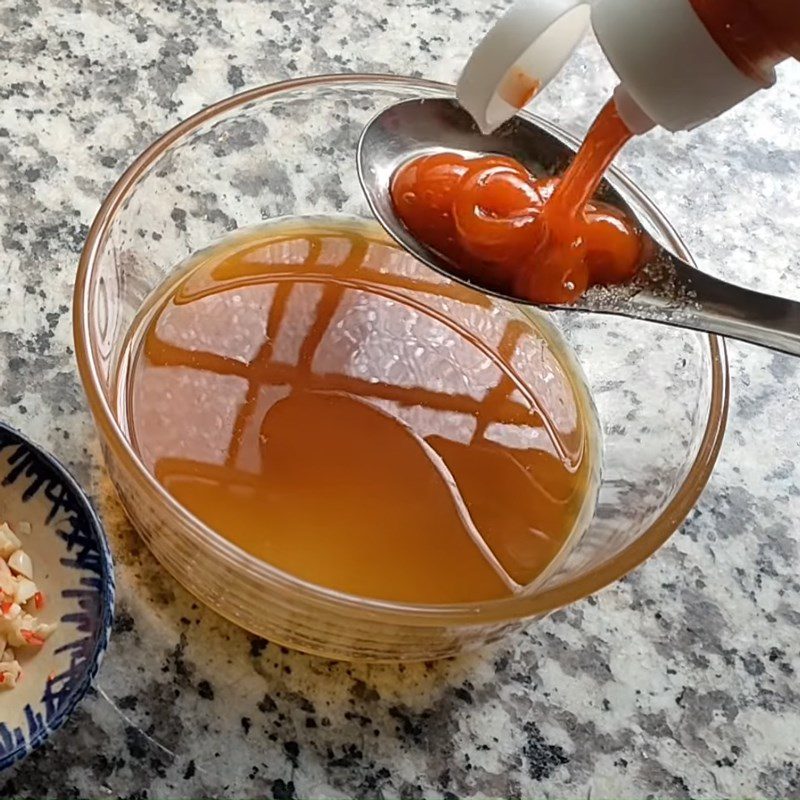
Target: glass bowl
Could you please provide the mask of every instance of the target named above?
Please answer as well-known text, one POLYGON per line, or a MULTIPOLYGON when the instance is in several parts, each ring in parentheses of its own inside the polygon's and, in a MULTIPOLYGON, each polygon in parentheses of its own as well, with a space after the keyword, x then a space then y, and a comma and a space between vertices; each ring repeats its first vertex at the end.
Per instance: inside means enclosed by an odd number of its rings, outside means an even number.
MULTIPOLYGON (((116 376, 126 332, 144 300, 188 256, 236 229, 281 216, 337 215, 370 217, 358 184, 355 163, 356 143, 366 121, 387 105, 412 97, 452 95, 452 86, 389 76, 350 75, 314 77, 266 86, 227 99, 187 119, 149 147, 125 173, 99 209, 82 255, 75 288, 74 327, 77 359, 110 474, 133 524, 162 565, 187 589, 226 618, 266 638, 294 648, 334 658, 382 661, 422 660, 451 656, 496 639, 512 628, 597 591, 626 574, 657 550, 680 525, 705 486, 722 441, 728 405, 728 376, 724 345, 716 338, 635 321, 564 313, 554 318, 579 358, 598 412, 603 436, 602 475, 594 519, 556 570, 530 590, 512 597, 475 604, 432 606, 400 604, 347 595, 299 580, 234 547, 174 501, 146 470, 129 443, 117 393, 116 376)), ((621 175, 613 171, 609 182, 652 227, 654 234, 683 258, 690 258, 679 238, 653 205, 621 175)), ((535 118, 542 127, 570 144, 575 141, 546 121, 535 118)))

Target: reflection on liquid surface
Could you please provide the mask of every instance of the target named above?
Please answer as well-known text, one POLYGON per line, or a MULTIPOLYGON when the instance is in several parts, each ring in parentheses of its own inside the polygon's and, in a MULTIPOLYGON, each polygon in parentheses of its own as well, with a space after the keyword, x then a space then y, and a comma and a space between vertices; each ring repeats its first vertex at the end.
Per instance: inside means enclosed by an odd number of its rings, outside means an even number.
POLYGON ((571 376, 532 323, 519 312, 440 278, 388 243, 371 226, 307 223, 305 227, 268 227, 232 238, 197 258, 191 270, 140 315, 126 405, 133 442, 148 468, 176 499, 220 534, 262 559, 306 580, 363 596, 419 603, 467 602, 508 595, 533 580, 556 557, 591 497, 594 452, 589 452, 586 413, 571 376))

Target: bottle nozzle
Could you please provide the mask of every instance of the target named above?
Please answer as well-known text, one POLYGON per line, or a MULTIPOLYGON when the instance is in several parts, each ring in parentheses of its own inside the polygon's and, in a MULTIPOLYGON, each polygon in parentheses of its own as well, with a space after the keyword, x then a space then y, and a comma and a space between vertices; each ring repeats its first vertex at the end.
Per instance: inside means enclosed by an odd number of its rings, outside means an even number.
POLYGON ((617 111, 621 119, 629 130, 636 135, 644 134, 655 127, 655 123, 641 108, 633 99, 623 85, 619 85, 614 92, 614 100, 617 111))

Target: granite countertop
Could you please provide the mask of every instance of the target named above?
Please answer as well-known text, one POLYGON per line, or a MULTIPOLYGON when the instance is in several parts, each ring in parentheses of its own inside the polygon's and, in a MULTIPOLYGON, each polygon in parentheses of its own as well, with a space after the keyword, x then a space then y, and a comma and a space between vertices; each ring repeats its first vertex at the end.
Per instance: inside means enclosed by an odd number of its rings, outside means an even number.
MULTIPOLYGON (((505 2, 303 0, 8 0, 0 5, 3 50, 0 113, 0 230, 3 254, 2 417, 56 451, 90 489, 105 518, 117 561, 120 600, 115 635, 95 690, 52 743, 0 778, 0 797, 270 797, 800 797, 800 583, 798 577, 800 361, 731 344, 733 395, 728 435, 715 473, 697 508, 668 546, 624 582, 526 629, 485 653, 452 662, 404 667, 350 666, 299 655, 250 637, 199 606, 162 571, 127 525, 110 491, 72 357, 70 299, 77 258, 93 214, 112 183, 135 154, 179 119, 241 88, 304 74, 346 70, 389 71, 452 80, 478 37, 505 6, 505 2), (226 668, 210 667, 209 652, 226 652, 226 668)), ((800 294, 800 65, 783 68, 780 86, 692 135, 651 134, 628 148, 620 161, 666 212, 703 265, 766 290, 800 294)), ((588 41, 560 80, 539 100, 538 111, 581 133, 614 84, 594 42, 588 41)))

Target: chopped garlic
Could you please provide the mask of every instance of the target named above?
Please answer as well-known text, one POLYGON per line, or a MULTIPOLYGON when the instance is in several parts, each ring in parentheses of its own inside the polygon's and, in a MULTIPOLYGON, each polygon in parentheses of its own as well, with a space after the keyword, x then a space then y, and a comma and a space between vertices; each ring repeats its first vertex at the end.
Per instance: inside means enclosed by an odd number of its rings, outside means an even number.
MULTIPOLYGON (((14 688, 22 676, 22 669, 16 658, 15 648, 25 647, 33 649, 41 647, 58 625, 39 622, 34 613, 42 607, 43 597, 33 579, 34 573, 31 557, 22 549, 22 542, 7 524, 3 523, 0 527, 0 691, 14 688)), ((18 532, 25 534, 30 533, 30 526, 26 523, 19 523, 18 532)))
POLYGON ((8 559, 8 566, 12 572, 25 577, 31 580, 33 579, 33 567, 30 557, 22 549, 16 549, 8 559))
POLYGON ((23 605, 26 603, 36 595, 38 590, 36 584, 31 580, 26 577, 18 577, 15 582, 15 588, 14 599, 16 603, 23 605))
POLYGON ((7 523, 3 523, 0 527, 0 558, 4 559, 8 559, 10 555, 21 547, 21 542, 10 528, 7 523))
POLYGON ((14 592, 14 580, 10 569, 6 561, 2 558, 0 558, 0 591, 5 595, 12 596, 14 592))
POLYGON ((5 660, 0 663, 0 690, 8 690, 13 689, 21 678, 22 674, 22 670, 20 664, 15 660, 13 660, 13 652, 11 655, 12 660, 5 660))
POLYGON ((3 605, 0 615, 0 630, 3 630, 3 626, 4 622, 10 623, 17 619, 22 612, 21 606, 17 603, 12 601, 3 605))

